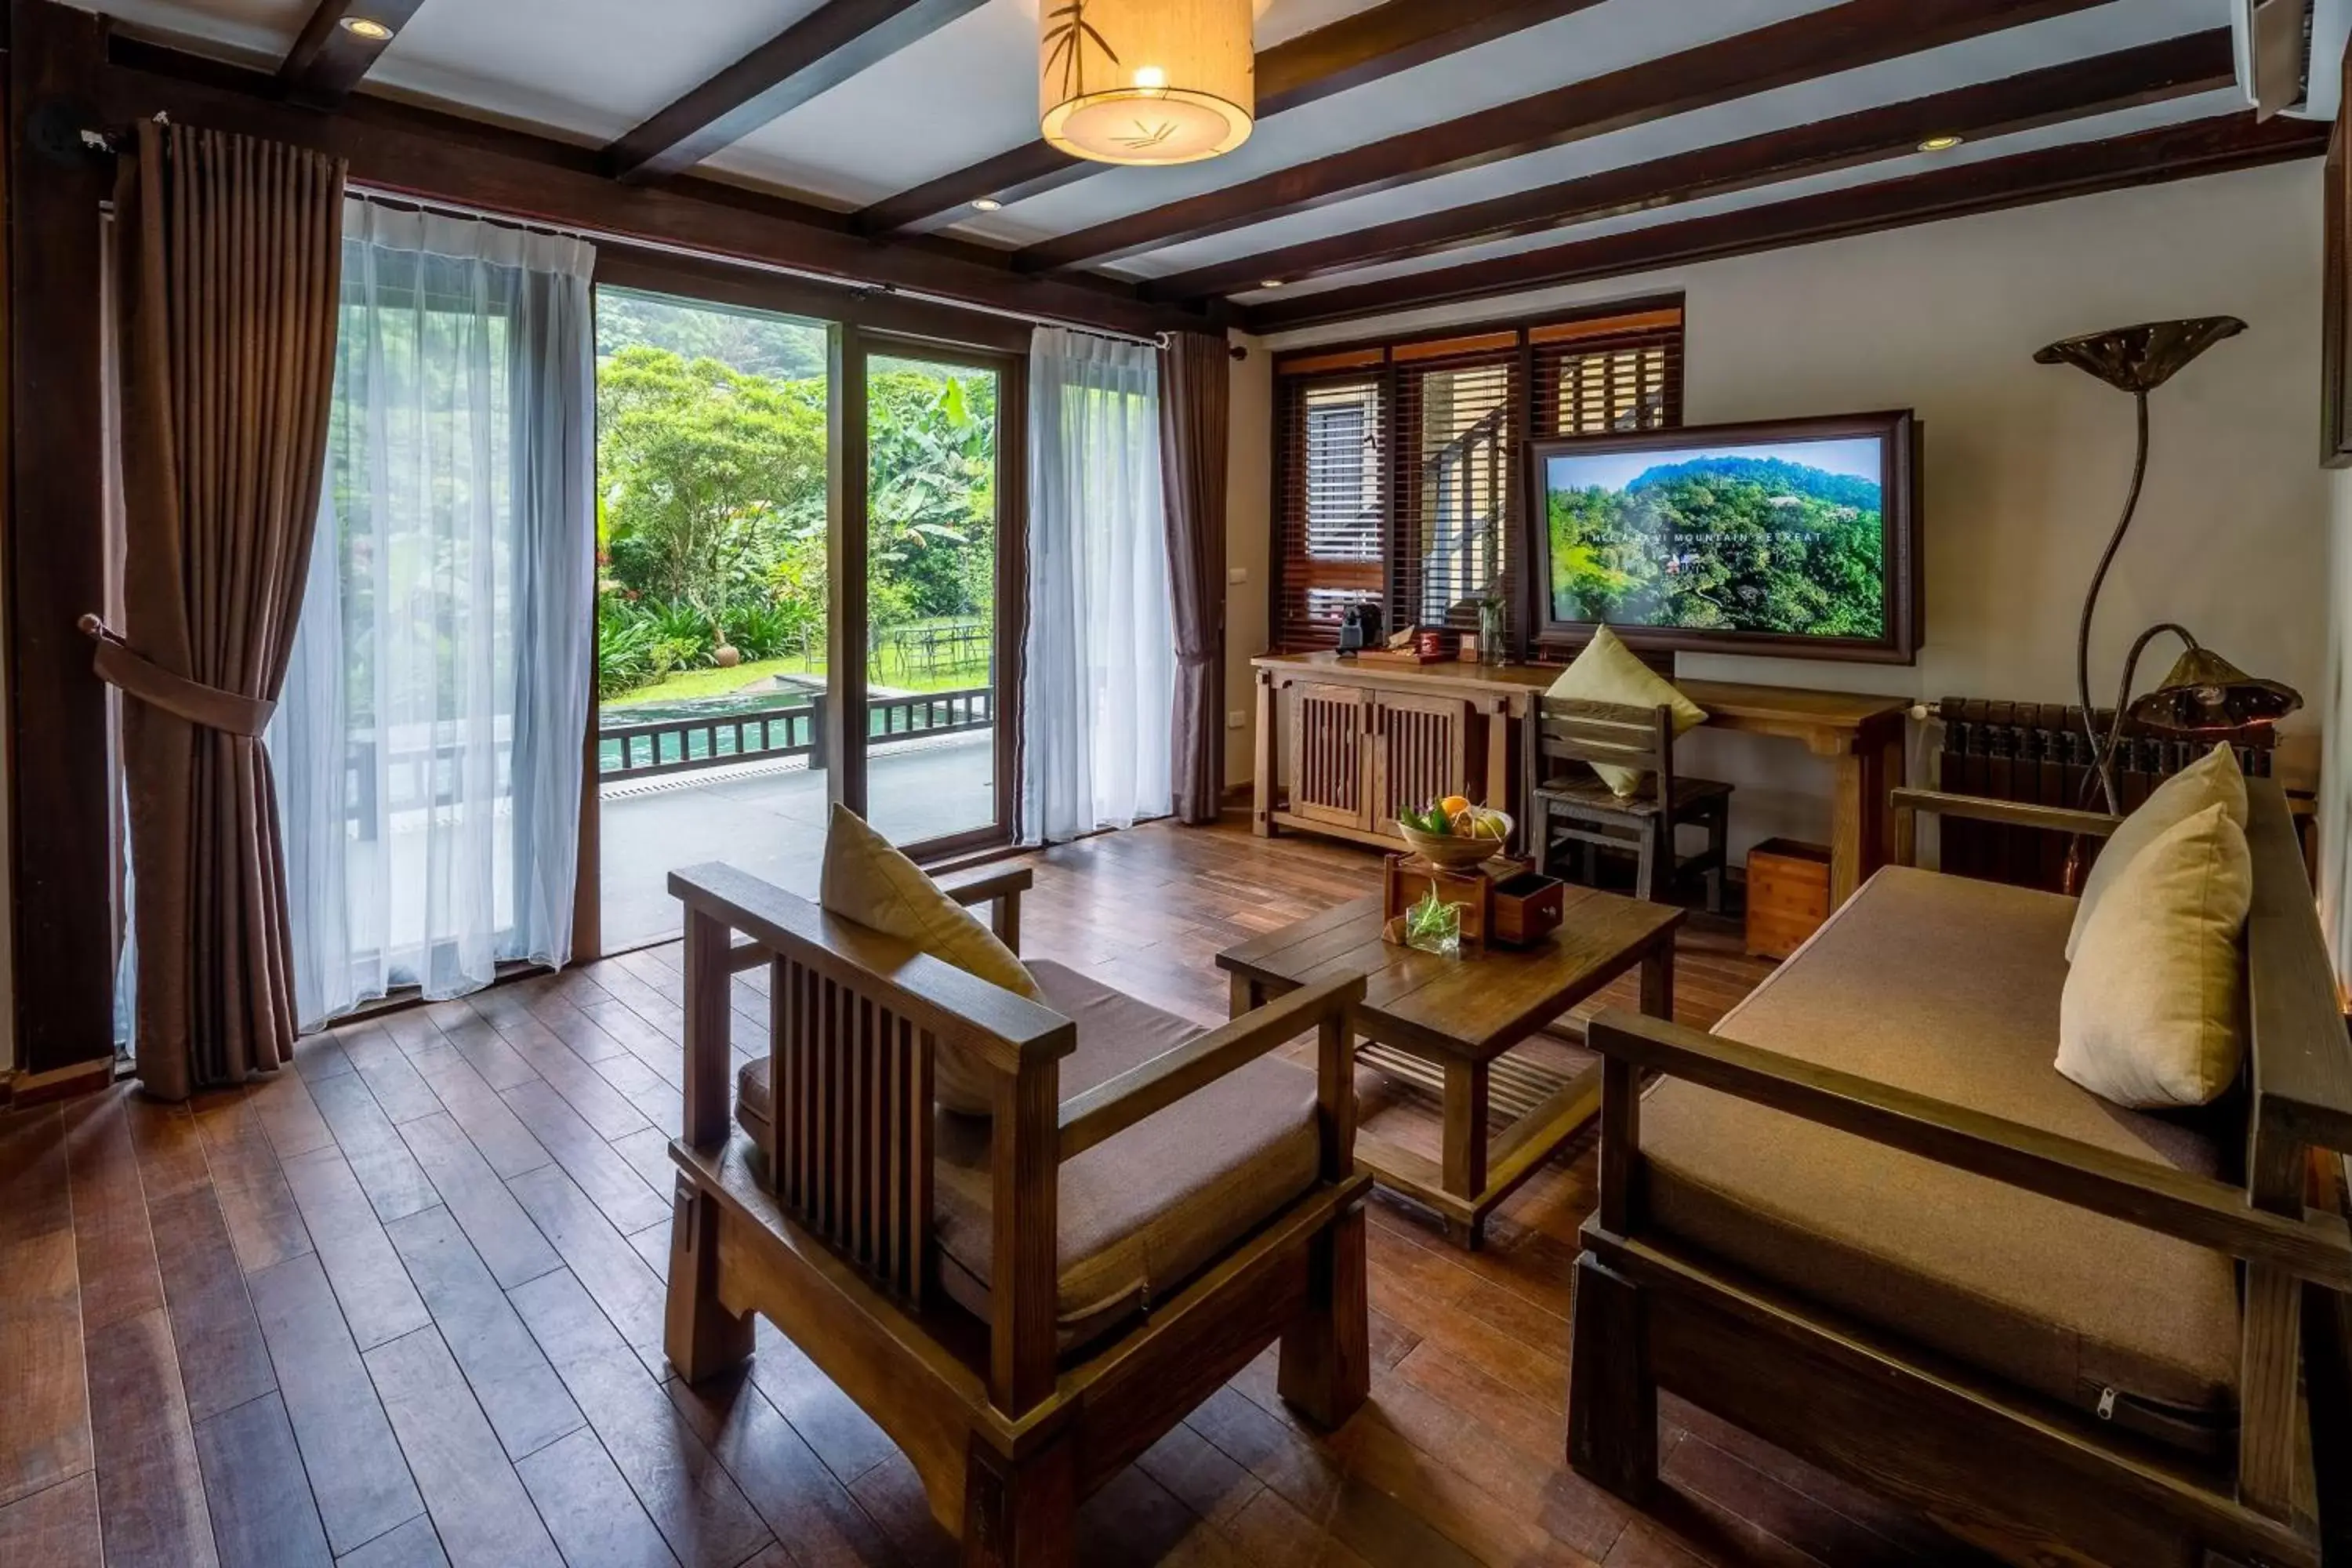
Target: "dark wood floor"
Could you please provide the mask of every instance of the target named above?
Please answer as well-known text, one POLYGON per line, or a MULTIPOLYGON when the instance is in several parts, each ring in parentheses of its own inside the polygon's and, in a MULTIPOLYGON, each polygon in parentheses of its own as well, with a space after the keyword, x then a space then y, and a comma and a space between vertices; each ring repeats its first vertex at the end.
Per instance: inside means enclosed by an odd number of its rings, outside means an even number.
MULTIPOLYGON (((303 1042, 296 1071, 173 1108, 123 1090, 0 1119, 0 1564, 688 1564, 697 1567, 952 1563, 905 1460, 845 1398, 764 1325, 749 1379, 691 1392, 668 1376, 660 1351, 669 1137, 679 1122, 680 979, 672 947, 343 1027, 303 1042)), ((1665 1502, 1638 1519, 1562 1468, 1564 1360, 1574 1228, 1592 1204, 1590 1145, 1549 1167, 1500 1210, 1484 1255, 1454 1252, 1416 1212, 1377 1199, 1370 1226, 1375 1375, 1371 1404, 1328 1439, 1299 1427, 1276 1396, 1270 1356, 1235 1378, 1085 1510, 1082 1560, 1097 1564, 1852 1564, 1960 1559, 1915 1521, 1675 1403, 1666 1408, 1665 1502)), ((1377 860, 1337 846, 1151 826, 1042 856, 1026 945, 1204 1022, 1223 1016, 1214 951, 1373 887, 1377 860)), ((1685 1021, 1709 1024, 1761 974, 1720 929, 1686 941, 1677 994, 1685 1021)), ((1383 1134, 1435 1152, 1431 1108, 1366 1077, 1367 1105, 1383 1134)), ((765 1048, 758 996, 739 992, 738 1040, 765 1048)))

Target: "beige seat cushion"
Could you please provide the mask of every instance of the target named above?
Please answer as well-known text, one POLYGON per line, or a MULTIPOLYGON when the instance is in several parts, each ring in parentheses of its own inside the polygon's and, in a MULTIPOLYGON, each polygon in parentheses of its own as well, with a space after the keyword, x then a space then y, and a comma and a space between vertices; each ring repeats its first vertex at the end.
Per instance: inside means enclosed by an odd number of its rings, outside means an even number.
MULTIPOLYGON (((1670 708, 1677 735, 1706 721, 1706 711, 1642 662, 1613 631, 1603 625, 1548 690, 1547 696, 1654 709, 1662 705, 1670 708)), ((1594 763, 1593 769, 1617 796, 1629 798, 1638 794, 1645 773, 1641 770, 1594 763)))
MULTIPOLYGON (((1792 1292, 2074 1406, 2095 1407, 2102 1388, 2118 1391, 2117 1420, 2189 1444, 2234 1416, 2240 1328, 2233 1265, 2223 1256, 1686 1083, 1666 1079, 1644 1101, 1640 1128, 1654 1226, 1792 1292)), ((1880 871, 1805 947, 1717 1026, 1721 1035, 2183 1171, 2216 1174, 2216 1144, 2188 1122, 2118 1109, 2067 1081, 2053 1068, 2072 900, 2054 895, 1898 867, 1880 871)))
POLYGON ((2063 993, 2057 1069, 2074 1083, 2119 1105, 2157 1110, 2207 1105, 2235 1083, 2243 1057, 2245 976, 2239 942, 2252 898, 2252 863, 2245 834, 2217 802, 2174 826, 2141 849, 2113 882, 2075 949, 2063 993))
MULTIPOLYGON (((928 875, 848 808, 837 803, 832 808, 821 874, 820 904, 825 910, 913 945, 920 952, 1031 1000, 1042 1000, 1039 987, 1013 951, 969 910, 950 899, 928 875)), ((938 1055, 935 1083, 939 1103, 969 1114, 985 1116, 991 1113, 992 1085, 982 1070, 971 1066, 950 1050, 938 1055)))
MULTIPOLYGON (((1166 1297, 1316 1182, 1319 1165, 1314 1075, 1285 1061, 1262 1058, 1064 1164, 1058 1194, 1060 1277, 1057 1312, 1065 1345, 1080 1347, 1166 1297)), ((1061 1063, 1059 1092, 1066 1100, 1199 1036, 1201 1028, 1055 963, 1032 964, 1046 1005, 1076 1023, 1077 1049, 1061 1063)), ((942 1110, 937 1121, 935 1215, 942 1284, 951 1297, 983 1319, 988 1315, 992 1258, 991 1121, 942 1110)), ((764 1149, 769 1143, 769 1059, 763 1056, 739 1073, 739 1120, 764 1149)))
POLYGON ((2212 805, 2221 805, 2226 815, 2242 832, 2250 817, 2247 787, 2234 751, 2226 744, 2217 744, 2206 756, 2166 780, 2124 819, 2092 862, 2068 935, 2065 951, 2069 962, 2076 957, 2092 918, 2115 882, 2141 851, 2174 826, 2212 805))

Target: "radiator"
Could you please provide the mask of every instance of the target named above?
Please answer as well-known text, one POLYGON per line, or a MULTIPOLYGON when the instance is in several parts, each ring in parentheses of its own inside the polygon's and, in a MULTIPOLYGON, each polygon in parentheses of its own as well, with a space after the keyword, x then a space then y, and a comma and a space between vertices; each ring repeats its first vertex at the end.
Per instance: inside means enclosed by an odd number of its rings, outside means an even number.
MULTIPOLYGON (((1937 755, 1937 786, 1943 790, 2010 801, 2104 809, 2091 777, 2089 742, 2077 707, 1948 697, 1935 707, 1943 732, 1937 755)), ((1949 818, 1940 825, 1941 866, 1947 870, 1993 880, 2064 891, 2070 842, 2061 834, 1949 818)), ((2121 806, 2127 812, 2166 778, 2205 753, 2213 742, 2126 735, 2116 756, 2116 782, 2121 806)), ((2259 726, 2231 738, 2246 773, 2266 777, 2272 771, 2273 731, 2259 726)), ((2097 714, 2102 731, 2113 717, 2110 710, 2097 714)))

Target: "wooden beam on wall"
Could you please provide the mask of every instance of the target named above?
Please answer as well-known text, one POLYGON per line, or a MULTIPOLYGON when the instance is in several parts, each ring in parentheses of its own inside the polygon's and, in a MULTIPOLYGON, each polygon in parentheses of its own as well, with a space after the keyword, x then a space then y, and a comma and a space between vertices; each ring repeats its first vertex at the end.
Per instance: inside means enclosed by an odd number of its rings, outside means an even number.
POLYGON ((836 86, 979 6, 985 0, 828 0, 763 45, 691 89, 604 149, 611 174, 625 181, 649 181, 677 174, 809 100, 836 86))
POLYGON ((1845 0, 1843 4, 1212 191, 1041 242, 1015 253, 1016 269, 1045 272, 1123 258, 1354 197, 1527 155, 1790 85, 1906 56, 2102 4, 2105 0, 1845 0))
POLYGON ((1212 265, 1153 280, 1147 288, 1154 297, 1174 300, 1223 295, 1253 289, 1269 278, 1288 283, 1726 194, 1912 154, 1928 137, 1951 134, 1979 141, 2227 87, 2235 79, 2230 33, 2224 28, 2185 36, 1634 164, 1212 265))
POLYGON ((363 79, 400 29, 411 20, 424 0, 320 0, 278 71, 279 86, 289 98, 314 108, 331 109, 341 103, 363 79), (373 36, 368 27, 383 28, 386 36, 373 36), (348 23, 362 26, 357 32, 348 23))
POLYGON ((101 430, 102 203, 111 195, 114 160, 81 146, 79 133, 92 128, 105 57, 105 18, 37 0, 12 0, 8 80, 8 316, 7 708, 16 1065, 37 1074, 111 1055, 114 966, 108 704, 77 617, 104 608, 105 489, 101 430))
POLYGON ((2102 192, 2252 167, 2325 153, 2329 126, 2284 119, 2258 125, 2250 113, 2225 115, 2102 141, 2076 143, 1786 201, 1261 304, 1246 313, 1246 330, 1261 333, 1651 271, 2102 192))
POLYGON ((118 38, 101 82, 101 106, 108 124, 121 124, 162 110, 184 122, 280 140, 349 160, 352 182, 364 187, 532 220, 590 236, 688 249, 874 289, 894 290, 1043 320, 1140 336, 1170 330, 1219 330, 1223 310, 1204 313, 1143 300, 1131 283, 1092 277, 1024 278, 1011 271, 1002 252, 940 238, 881 245, 850 233, 843 216, 716 181, 682 178, 657 184, 625 185, 606 177, 597 151, 370 96, 357 96, 340 114, 323 117, 293 110, 271 97, 267 79, 152 45, 118 38))
MULTIPOLYGON (((1384 3, 1265 50, 1255 57, 1258 121, 1595 5, 1600 0, 1388 0, 1384 3)), ((869 206, 856 216, 858 232, 877 236, 926 232, 963 216, 971 203, 984 196, 1009 205, 1102 173, 1112 165, 1075 159, 1040 140, 991 157, 869 206)))

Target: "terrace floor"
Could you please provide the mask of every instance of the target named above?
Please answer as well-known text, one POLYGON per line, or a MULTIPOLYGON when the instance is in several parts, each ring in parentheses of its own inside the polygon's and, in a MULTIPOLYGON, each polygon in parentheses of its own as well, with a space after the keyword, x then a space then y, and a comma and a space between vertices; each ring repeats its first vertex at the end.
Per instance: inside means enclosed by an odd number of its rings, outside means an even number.
MULTIPOLYGON (((680 907, 666 888, 670 869, 719 859, 814 899, 829 809, 826 775, 794 763, 761 762, 615 782, 605 786, 600 803, 603 943, 614 952, 678 935, 682 929, 680 907)), ((986 825, 995 818, 992 731, 876 746, 867 756, 870 819, 896 843, 912 843, 986 825)))

